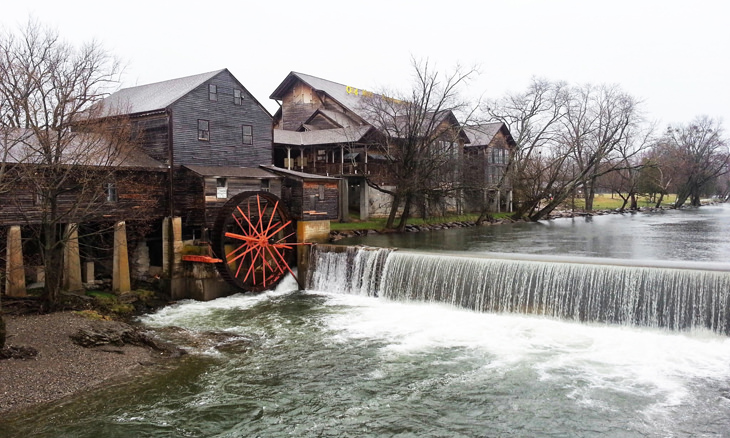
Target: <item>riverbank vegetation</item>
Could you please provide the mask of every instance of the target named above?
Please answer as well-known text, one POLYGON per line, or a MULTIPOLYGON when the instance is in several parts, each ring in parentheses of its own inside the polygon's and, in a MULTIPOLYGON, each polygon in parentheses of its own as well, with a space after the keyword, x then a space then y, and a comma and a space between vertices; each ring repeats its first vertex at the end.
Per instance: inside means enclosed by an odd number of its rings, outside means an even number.
MULTIPOLYGON (((382 231, 387 229, 387 218, 375 218, 364 221, 353 215, 351 220, 347 222, 332 221, 329 228, 333 231, 354 231, 371 230, 382 231)), ((415 226, 434 225, 459 222, 475 223, 481 214, 473 214, 438 216, 424 218, 412 217, 407 220, 407 226, 415 226)), ((624 204, 624 198, 616 194, 596 194, 593 200, 593 210, 620 210, 624 204)), ((582 196, 566 200, 559 210, 586 212, 586 200, 582 196)), ((651 207, 657 207, 656 197, 645 195, 640 195, 636 197, 638 208, 651 207)), ((513 218, 513 214, 505 211, 500 213, 492 213, 488 216, 491 221, 503 221, 513 218)), ((660 207, 673 208, 676 198, 676 194, 665 195, 660 207)))
POLYGON ((413 60, 414 80, 411 89, 403 92, 389 90, 382 93, 399 99, 381 99, 375 94, 366 106, 378 129, 386 135, 380 151, 387 162, 387 174, 393 177, 387 188, 368 178, 368 185, 392 196, 393 200, 385 227, 403 231, 413 216, 439 202, 444 211, 450 207, 448 199, 458 198, 465 193, 481 193, 465 209, 486 215, 504 193, 512 192, 513 219, 537 221, 549 217, 553 211, 576 205, 588 212, 604 208, 634 210, 644 206, 667 206, 669 193, 676 193, 670 204, 676 208, 686 205, 699 206, 704 196, 726 201, 730 198, 730 153, 722 122, 709 116, 699 116, 692 120, 660 127, 646 116, 642 102, 617 85, 601 84, 578 84, 534 78, 524 91, 508 93, 501 97, 475 102, 463 97, 470 81, 479 72, 457 66, 450 72, 436 72, 430 63, 413 60), (466 128, 476 129, 490 123, 502 123, 515 141, 507 157, 491 156, 489 163, 483 165, 471 155, 455 153, 454 145, 462 141, 466 128), (621 200, 602 205, 601 193, 610 193, 621 200), (474 177, 487 174, 487 179, 474 177))

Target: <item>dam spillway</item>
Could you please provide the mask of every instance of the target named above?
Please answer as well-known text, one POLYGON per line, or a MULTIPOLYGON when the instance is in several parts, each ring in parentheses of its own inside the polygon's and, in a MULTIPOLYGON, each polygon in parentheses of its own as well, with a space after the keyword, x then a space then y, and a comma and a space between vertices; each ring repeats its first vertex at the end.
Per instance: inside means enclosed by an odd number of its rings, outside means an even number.
POLYGON ((375 296, 393 300, 438 302, 482 312, 534 314, 575 321, 656 327, 678 330, 705 329, 722 334, 730 334, 730 267, 720 263, 630 262, 604 259, 524 256, 513 254, 486 254, 482 255, 416 252, 377 248, 320 245, 313 248, 307 288, 311 290, 375 296))

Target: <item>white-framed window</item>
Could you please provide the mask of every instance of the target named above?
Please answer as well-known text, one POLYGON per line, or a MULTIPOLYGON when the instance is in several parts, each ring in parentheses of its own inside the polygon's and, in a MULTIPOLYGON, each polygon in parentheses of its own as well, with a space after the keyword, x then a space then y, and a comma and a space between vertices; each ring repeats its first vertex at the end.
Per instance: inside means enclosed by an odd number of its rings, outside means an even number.
POLYGON ((216 198, 219 199, 226 199, 228 198, 227 189, 228 189, 227 178, 217 178, 216 181, 217 190, 216 194, 216 198))
POLYGON ((246 124, 242 125, 242 144, 252 145, 253 143, 253 139, 252 126, 250 125, 244 125, 246 124))
POLYGON ((211 84, 209 84, 209 100, 212 101, 217 101, 218 99, 217 85, 211 84))
POLYGON ((210 125, 208 120, 198 119, 198 140, 205 141, 210 141, 210 125))
POLYGON ((237 105, 242 105, 244 98, 244 96, 242 90, 238 89, 234 89, 234 104, 237 105))

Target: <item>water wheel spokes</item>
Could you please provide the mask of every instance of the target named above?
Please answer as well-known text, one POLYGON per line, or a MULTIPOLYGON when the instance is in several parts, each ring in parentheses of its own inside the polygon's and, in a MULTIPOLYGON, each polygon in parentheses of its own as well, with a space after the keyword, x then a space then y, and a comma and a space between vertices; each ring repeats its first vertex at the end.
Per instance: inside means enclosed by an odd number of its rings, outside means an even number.
POLYGON ((294 276, 290 265, 293 261, 295 241, 296 240, 293 222, 277 197, 267 192, 245 192, 231 198, 220 210, 213 232, 213 248, 223 261, 217 265, 220 273, 228 281, 239 288, 248 291, 259 291, 273 287, 287 272, 294 276))

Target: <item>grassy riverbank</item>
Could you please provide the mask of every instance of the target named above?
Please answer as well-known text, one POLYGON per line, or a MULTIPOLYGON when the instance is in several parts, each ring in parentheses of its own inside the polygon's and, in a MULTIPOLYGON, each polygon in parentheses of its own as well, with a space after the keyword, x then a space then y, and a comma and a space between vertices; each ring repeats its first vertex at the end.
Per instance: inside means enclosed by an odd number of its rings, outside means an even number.
MULTIPOLYGON (((354 215, 349 222, 342 223, 334 221, 331 222, 330 227, 331 231, 342 231, 381 230, 385 229, 386 218, 376 218, 364 221, 354 215)), ((474 222, 478 219, 478 214, 466 214, 464 215, 459 215, 425 218, 410 218, 407 222, 408 225, 420 226, 454 222, 474 222)), ((623 204, 623 200, 618 195, 597 195, 594 199, 594 210, 613 210, 621 208, 623 204)), ((573 200, 569 200, 563 205, 563 209, 569 210, 584 211, 585 205, 585 198, 576 198, 573 200)), ((645 196, 639 196, 637 199, 639 208, 644 207, 654 207, 657 202, 645 196)), ((673 204, 677 195, 669 195, 664 198, 662 205, 669 206, 673 204)), ((492 213, 492 217, 497 220, 509 218, 512 213, 492 213)))

